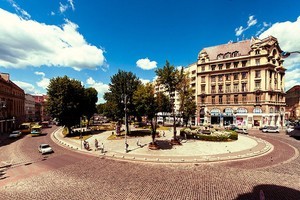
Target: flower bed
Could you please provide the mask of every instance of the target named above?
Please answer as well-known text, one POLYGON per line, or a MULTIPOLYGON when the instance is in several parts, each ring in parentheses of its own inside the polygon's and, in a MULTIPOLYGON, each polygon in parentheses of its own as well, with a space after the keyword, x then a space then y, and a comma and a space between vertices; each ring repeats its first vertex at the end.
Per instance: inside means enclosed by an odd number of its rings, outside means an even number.
POLYGON ((185 137, 188 139, 195 139, 207 141, 226 141, 237 140, 238 138, 238 134, 234 131, 225 131, 213 129, 208 129, 210 130, 204 129, 199 129, 201 128, 196 129, 184 128, 180 130, 180 135, 181 137, 185 137))

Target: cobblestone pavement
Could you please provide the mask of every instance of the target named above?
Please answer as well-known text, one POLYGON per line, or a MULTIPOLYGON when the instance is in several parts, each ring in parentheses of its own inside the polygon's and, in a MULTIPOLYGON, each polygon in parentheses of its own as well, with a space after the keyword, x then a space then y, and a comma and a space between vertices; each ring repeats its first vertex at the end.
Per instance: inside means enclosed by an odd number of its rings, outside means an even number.
POLYGON ((178 164, 150 163, 132 162, 108 159, 101 157, 92 157, 88 156, 84 159, 79 160, 58 168, 39 173, 38 175, 22 179, 17 182, 8 183, 0 187, 1 199, 210 199, 258 199, 263 191, 265 199, 300 199, 300 159, 298 153, 300 150, 300 141, 289 137, 284 134, 264 134, 254 131, 253 134, 266 140, 274 145, 274 149, 271 153, 255 158, 236 161, 193 164, 178 164))

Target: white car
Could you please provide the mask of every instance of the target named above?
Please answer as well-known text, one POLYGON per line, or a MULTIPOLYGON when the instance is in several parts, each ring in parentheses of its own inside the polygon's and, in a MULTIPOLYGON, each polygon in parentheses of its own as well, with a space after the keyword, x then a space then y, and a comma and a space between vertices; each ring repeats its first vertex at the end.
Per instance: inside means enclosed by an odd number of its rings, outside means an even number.
POLYGON ((21 131, 12 131, 14 132, 10 133, 9 138, 17 138, 17 137, 21 136, 21 131))
POLYGON ((265 132, 270 133, 279 133, 279 129, 278 126, 269 126, 269 127, 262 129, 262 132, 267 133, 265 132))
POLYGON ((49 153, 53 153, 54 152, 52 148, 51 148, 49 144, 43 144, 39 145, 38 151, 43 154, 49 153))

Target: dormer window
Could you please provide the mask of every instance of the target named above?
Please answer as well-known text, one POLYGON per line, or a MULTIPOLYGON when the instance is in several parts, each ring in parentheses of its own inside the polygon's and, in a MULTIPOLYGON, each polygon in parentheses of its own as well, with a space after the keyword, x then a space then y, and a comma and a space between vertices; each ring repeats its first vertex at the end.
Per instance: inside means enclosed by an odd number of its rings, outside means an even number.
POLYGON ((255 55, 259 55, 260 54, 260 50, 255 50, 255 55))
POLYGON ((232 53, 232 57, 237 57, 238 55, 238 51, 236 51, 232 53))
POLYGON ((223 58, 223 54, 219 54, 217 57, 217 59, 222 59, 223 58))
POLYGON ((229 52, 225 54, 224 56, 225 60, 226 58, 230 58, 230 53, 229 52))

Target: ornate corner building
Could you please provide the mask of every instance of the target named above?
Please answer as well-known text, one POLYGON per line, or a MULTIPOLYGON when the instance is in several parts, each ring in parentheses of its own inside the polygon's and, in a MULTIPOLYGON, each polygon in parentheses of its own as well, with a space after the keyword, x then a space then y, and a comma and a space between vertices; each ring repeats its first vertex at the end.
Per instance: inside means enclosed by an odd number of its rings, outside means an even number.
POLYGON ((231 42, 227 44, 204 48, 199 53, 196 65, 196 71, 191 74, 197 74, 195 87, 197 108, 197 114, 196 119, 198 124, 207 123, 223 126, 230 124, 234 124, 239 126, 250 127, 266 125, 275 125, 279 126, 284 125, 285 115, 285 94, 284 90, 285 82, 284 78, 286 69, 283 66, 283 60, 278 42, 275 37, 270 36, 264 39, 255 38, 238 42, 231 42))

